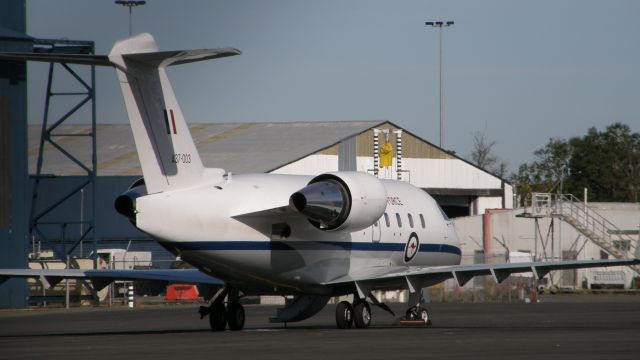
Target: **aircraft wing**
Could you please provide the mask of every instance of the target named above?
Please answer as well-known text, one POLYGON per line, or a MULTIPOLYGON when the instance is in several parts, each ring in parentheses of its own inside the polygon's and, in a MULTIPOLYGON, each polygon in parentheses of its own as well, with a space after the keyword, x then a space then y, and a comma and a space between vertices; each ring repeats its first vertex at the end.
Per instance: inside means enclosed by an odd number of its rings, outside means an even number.
POLYGON ((339 278, 323 284, 336 286, 355 283, 359 290, 360 286, 373 287, 386 284, 392 286, 403 282, 408 285, 409 289, 417 289, 444 281, 451 278, 455 279, 459 286, 463 286, 475 276, 484 275, 491 275, 498 284, 512 274, 532 272, 537 279, 541 279, 551 271, 556 270, 616 266, 628 266, 640 264, 640 259, 614 259, 612 260, 576 260, 541 262, 506 263, 496 264, 479 264, 431 267, 406 267, 382 268, 378 271, 359 274, 357 273, 339 278))
POLYGON ((95 288, 99 290, 116 280, 137 280, 158 281, 170 283, 202 284, 213 285, 223 285, 224 282, 216 278, 210 276, 196 269, 181 269, 127 270, 59 269, 0 269, 0 284, 11 278, 37 278, 41 280, 48 286, 54 286, 64 279, 77 279, 90 280, 95 288))

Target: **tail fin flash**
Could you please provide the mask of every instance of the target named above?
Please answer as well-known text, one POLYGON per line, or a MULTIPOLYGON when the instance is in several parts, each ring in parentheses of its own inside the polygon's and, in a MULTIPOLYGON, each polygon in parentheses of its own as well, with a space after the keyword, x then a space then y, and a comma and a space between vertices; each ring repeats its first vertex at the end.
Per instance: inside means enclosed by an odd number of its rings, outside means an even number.
POLYGON ((236 49, 221 49, 159 52, 152 36, 148 34, 141 34, 115 43, 109 55, 109 60, 117 69, 117 73, 133 133, 147 189, 151 193, 172 189, 193 186, 201 181, 204 168, 167 76, 166 66, 240 54, 236 49))

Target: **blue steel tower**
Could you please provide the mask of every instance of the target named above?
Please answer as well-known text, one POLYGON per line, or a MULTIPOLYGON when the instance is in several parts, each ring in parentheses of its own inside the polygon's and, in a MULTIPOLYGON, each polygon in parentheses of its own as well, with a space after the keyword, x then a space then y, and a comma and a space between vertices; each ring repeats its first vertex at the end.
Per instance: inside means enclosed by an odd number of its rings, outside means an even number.
MULTIPOLYGON (((27 72, 25 62, 0 61, 0 268, 27 268, 28 203, 27 198, 28 175, 27 160, 27 89, 26 80, 27 72)), ((26 6, 24 0, 0 0, 0 51, 25 52, 32 51, 33 43, 32 38, 26 35, 26 6)), ((26 307, 28 294, 25 280, 15 279, 4 281, 0 277, 0 307, 26 307)))

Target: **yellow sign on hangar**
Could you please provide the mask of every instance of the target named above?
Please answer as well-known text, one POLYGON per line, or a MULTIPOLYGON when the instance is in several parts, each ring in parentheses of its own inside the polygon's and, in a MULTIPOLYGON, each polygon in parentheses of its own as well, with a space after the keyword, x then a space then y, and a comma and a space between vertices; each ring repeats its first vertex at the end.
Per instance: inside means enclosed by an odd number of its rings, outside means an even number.
POLYGON ((392 167, 393 148, 392 144, 388 142, 385 142, 380 148, 380 167, 382 168, 387 167, 392 167))

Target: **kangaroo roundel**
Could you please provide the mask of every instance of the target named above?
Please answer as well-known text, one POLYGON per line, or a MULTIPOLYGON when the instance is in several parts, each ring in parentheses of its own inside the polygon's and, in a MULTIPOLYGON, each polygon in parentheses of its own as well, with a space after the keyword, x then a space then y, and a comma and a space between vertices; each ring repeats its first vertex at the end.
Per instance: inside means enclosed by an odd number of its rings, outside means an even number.
POLYGON ((412 232, 409 238, 405 247, 404 257, 404 261, 408 263, 409 262, 415 257, 419 250, 420 245, 418 235, 414 232, 412 232))

